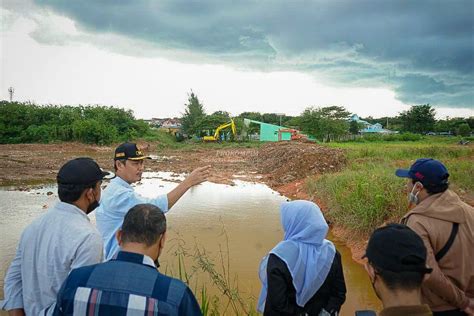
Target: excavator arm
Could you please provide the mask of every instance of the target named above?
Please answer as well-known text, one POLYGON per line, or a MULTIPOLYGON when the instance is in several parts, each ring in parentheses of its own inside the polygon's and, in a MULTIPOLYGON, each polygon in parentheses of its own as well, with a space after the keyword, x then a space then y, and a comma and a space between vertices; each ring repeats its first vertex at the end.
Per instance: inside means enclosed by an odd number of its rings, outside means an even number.
POLYGON ((226 128, 231 127, 232 133, 235 138, 236 136, 236 127, 233 119, 231 119, 231 121, 227 123, 221 125, 217 127, 213 136, 205 136, 203 140, 206 141, 216 141, 219 139, 219 135, 220 131, 226 128))

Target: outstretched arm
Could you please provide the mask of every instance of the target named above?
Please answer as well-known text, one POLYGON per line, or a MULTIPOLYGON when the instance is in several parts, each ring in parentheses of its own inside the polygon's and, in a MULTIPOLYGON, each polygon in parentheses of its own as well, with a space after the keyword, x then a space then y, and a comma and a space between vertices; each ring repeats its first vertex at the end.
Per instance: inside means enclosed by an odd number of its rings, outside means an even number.
POLYGON ((187 192, 190 188, 207 180, 210 170, 210 166, 206 166, 202 167, 196 169, 192 171, 190 175, 175 188, 167 194, 168 204, 168 210, 187 192))

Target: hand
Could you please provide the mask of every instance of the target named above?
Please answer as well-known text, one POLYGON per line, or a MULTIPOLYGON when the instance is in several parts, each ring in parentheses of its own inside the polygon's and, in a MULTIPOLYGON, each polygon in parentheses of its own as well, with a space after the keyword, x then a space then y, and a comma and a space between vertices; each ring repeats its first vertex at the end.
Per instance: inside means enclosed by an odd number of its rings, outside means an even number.
POLYGON ((470 298, 469 300, 469 304, 467 308, 465 309, 464 310, 465 313, 470 316, 474 316, 474 298, 470 298))
POLYGON ((17 309, 9 310, 8 313, 9 316, 25 316, 25 314, 24 309, 20 308, 22 309, 17 309))
POLYGON ((209 176, 211 166, 208 165, 208 166, 197 168, 191 172, 188 177, 184 180, 189 186, 190 187, 201 183, 207 180, 209 176))

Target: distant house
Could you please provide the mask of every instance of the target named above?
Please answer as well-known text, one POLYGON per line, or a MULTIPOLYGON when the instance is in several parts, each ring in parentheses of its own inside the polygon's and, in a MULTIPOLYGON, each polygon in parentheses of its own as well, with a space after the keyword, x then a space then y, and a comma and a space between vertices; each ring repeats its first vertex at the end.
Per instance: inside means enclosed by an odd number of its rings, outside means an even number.
POLYGON ((260 125, 260 131, 258 135, 250 138, 253 139, 257 139, 261 141, 270 141, 274 142, 281 141, 289 141, 297 139, 306 139, 315 140, 306 135, 302 134, 297 130, 290 128, 273 124, 266 123, 258 121, 248 119, 244 118, 244 125, 248 127, 251 123, 260 125))
POLYGON ((158 127, 161 126, 162 122, 166 119, 155 118, 151 118, 153 119, 145 120, 143 121, 147 122, 150 126, 154 127, 158 127))
POLYGON ((167 118, 161 120, 159 127, 160 130, 163 130, 174 135, 176 135, 176 133, 180 133, 182 128, 181 120, 177 118, 167 118))
POLYGON ((372 124, 364 120, 362 120, 355 114, 354 114, 350 117, 349 121, 355 121, 363 126, 364 126, 364 128, 359 130, 359 132, 363 134, 366 133, 375 133, 388 134, 397 133, 397 132, 386 129, 384 129, 382 125, 380 123, 372 124))

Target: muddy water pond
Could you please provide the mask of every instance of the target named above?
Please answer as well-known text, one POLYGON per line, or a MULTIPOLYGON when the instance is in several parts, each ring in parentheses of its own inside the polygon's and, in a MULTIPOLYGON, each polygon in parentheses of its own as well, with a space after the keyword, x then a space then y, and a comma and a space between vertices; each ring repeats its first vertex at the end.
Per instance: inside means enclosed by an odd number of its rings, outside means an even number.
MULTIPOLYGON (((239 181, 236 176, 233 185, 205 183, 193 188, 167 213, 168 229, 168 237, 165 250, 160 259, 160 271, 177 276, 188 276, 192 289, 200 293, 203 283, 207 284, 208 295, 221 296, 207 273, 202 271, 202 266, 211 263, 211 269, 221 275, 226 275, 233 288, 238 287, 239 295, 247 302, 255 301, 258 296, 260 285, 257 273, 260 260, 283 236, 279 215, 279 205, 288 199, 262 184, 239 181), (196 249, 201 250, 197 256, 196 249)), ((26 191, 0 190, 0 230, 2 237, 0 241, 0 298, 3 298, 3 279, 14 254, 21 232, 32 220, 46 211, 47 207, 57 202, 56 188, 50 185, 26 191)), ((380 309, 380 305, 373 292, 371 285, 363 268, 351 259, 350 250, 330 235, 342 256, 345 278, 348 291, 347 298, 342 310, 342 315, 354 315, 354 310, 367 309, 380 309)), ((181 174, 146 172, 142 181, 136 187, 136 191, 145 196, 151 197, 169 192, 182 178, 181 174)), ((91 220, 96 221, 92 212, 91 220)))

